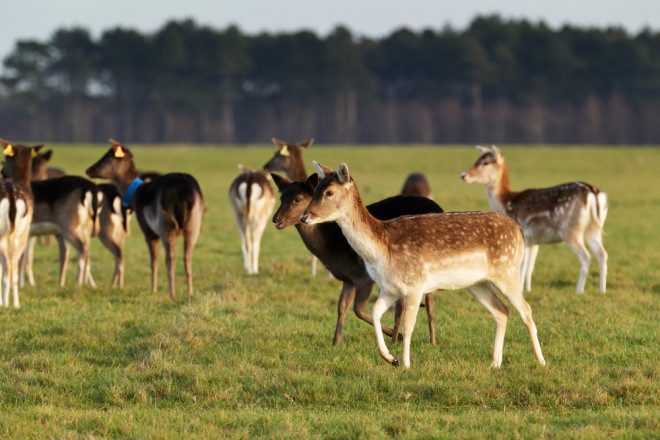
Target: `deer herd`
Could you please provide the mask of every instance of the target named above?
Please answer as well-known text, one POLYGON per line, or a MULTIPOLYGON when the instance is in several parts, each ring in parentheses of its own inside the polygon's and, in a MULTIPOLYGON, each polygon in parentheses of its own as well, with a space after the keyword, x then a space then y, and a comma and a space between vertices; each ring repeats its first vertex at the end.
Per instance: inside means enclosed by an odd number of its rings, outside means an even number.
MULTIPOLYGON (((491 211, 446 212, 433 200, 429 183, 424 174, 412 173, 406 178, 401 193, 365 206, 357 183, 344 162, 335 171, 314 161, 315 174, 307 175, 302 153, 312 145, 313 139, 293 144, 274 138, 275 154, 259 171, 240 166, 241 172, 229 186, 229 201, 238 225, 245 270, 249 275, 258 274, 261 239, 276 202, 275 182, 280 204, 271 220, 279 231, 293 225, 312 258, 312 275, 316 275, 316 261, 320 261, 332 277, 341 282, 333 344, 341 343, 346 314, 352 304, 355 315, 373 326, 380 355, 393 366, 400 361, 388 351, 384 335, 403 342, 401 364, 409 369, 411 337, 420 306, 424 303, 429 325, 429 341, 435 344, 433 291, 467 289, 491 314, 495 321, 492 367, 501 367, 509 309, 503 298, 517 311, 528 331, 538 364, 545 365, 531 309, 522 293, 529 290, 540 244, 563 242, 577 255, 580 265, 576 293, 584 292, 591 258, 587 246, 595 254, 599 267, 599 290, 605 293, 608 255, 603 245, 603 229, 608 210, 608 196, 592 185, 578 181, 551 187, 513 192, 510 187, 508 165, 500 149, 477 146, 480 156, 460 177, 466 182, 484 184, 491 211), (390 328, 381 323, 382 315, 394 307, 394 326, 390 328), (379 290, 371 315, 366 310, 374 283, 379 290)), ((54 235, 59 249, 59 286, 65 286, 70 244, 77 251, 77 285, 96 286, 91 270, 90 243, 96 235, 114 257, 115 265, 110 284, 119 288, 124 286, 124 243, 129 232, 130 217, 135 214, 150 254, 151 292, 157 291, 159 241, 164 246, 169 296, 175 298, 175 248, 182 235, 187 292, 193 294, 192 257, 206 209, 201 187, 192 175, 180 173, 139 173, 131 151, 121 143, 110 139, 110 149, 85 172, 91 178, 109 181, 99 184, 48 166, 54 152, 42 151, 43 145, 27 146, 0 139, 4 155, 0 185, 0 268, 2 272, 2 305, 8 308, 10 290, 15 308, 20 306, 18 289, 26 281, 34 287, 33 263, 36 237, 54 235)))

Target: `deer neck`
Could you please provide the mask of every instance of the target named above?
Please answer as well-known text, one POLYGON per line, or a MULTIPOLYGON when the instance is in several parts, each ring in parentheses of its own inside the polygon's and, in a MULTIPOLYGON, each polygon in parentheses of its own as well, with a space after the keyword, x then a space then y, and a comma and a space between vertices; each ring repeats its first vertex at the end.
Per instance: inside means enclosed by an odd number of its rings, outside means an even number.
POLYGON ((19 184, 23 186, 27 191, 31 192, 32 168, 32 160, 19 161, 20 160, 15 162, 15 168, 14 181, 19 184))
POLYGON ((507 163, 503 163, 502 171, 496 180, 486 186, 486 190, 491 210, 498 212, 504 213, 507 211, 506 207, 508 202, 514 194, 511 190, 509 180, 509 175, 507 163))
POLYGON ((132 182, 138 177, 138 173, 135 167, 134 163, 131 163, 127 170, 120 174, 114 177, 113 181, 116 185, 121 195, 124 196, 128 190, 132 182))
POLYGON ((350 245, 361 258, 368 264, 372 264, 384 255, 384 249, 386 245, 383 223, 370 214, 361 200, 359 193, 356 189, 351 208, 346 215, 336 221, 350 245))
POLYGON ((307 180, 308 177, 301 157, 296 157, 296 161, 291 161, 291 167, 286 170, 287 177, 294 182, 297 181, 303 182, 307 180))

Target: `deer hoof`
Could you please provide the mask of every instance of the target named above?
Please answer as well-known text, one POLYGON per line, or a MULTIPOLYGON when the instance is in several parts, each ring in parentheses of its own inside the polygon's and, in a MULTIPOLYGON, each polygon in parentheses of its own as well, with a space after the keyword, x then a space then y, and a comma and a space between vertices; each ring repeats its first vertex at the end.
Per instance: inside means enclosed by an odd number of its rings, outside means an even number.
POLYGON ((398 367, 399 366, 399 362, 397 358, 393 358, 392 362, 391 360, 391 365, 395 367, 398 367))

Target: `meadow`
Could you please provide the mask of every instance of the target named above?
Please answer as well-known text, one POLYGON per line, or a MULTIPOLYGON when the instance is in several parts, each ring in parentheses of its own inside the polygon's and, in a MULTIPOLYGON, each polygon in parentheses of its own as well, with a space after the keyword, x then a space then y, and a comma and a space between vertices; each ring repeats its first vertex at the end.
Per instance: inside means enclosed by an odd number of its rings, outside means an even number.
MULTIPOLYGON (((579 267, 577 259, 564 245, 541 246, 531 293, 525 295, 532 308, 548 366, 538 367, 523 322, 512 312, 505 343, 502 369, 490 369, 494 323, 488 312, 465 291, 436 293, 437 347, 428 345, 425 314, 420 314, 412 344, 412 369, 393 368, 378 357, 372 328, 349 313, 341 346, 331 347, 340 283, 327 277, 323 268, 315 279, 310 276, 310 258, 293 227, 279 232, 269 223, 263 238, 259 275, 244 274, 237 230, 226 193, 240 163, 258 168, 272 156, 273 146, 235 147, 132 147, 138 167, 147 170, 191 172, 200 180, 208 208, 194 260, 196 294, 189 299, 185 293, 180 247, 177 256, 177 300, 168 299, 161 251, 160 292, 150 294, 147 250, 135 219, 127 243, 126 288, 109 289, 113 261, 96 238, 92 250, 92 270, 99 288, 76 288, 73 261, 64 290, 57 287, 57 246, 37 246, 34 267, 38 287, 21 289, 21 310, 0 309, 0 437, 5 438, 211 438, 227 437, 352 438, 414 437, 437 438, 631 438, 660 436, 660 231, 660 150, 652 148, 558 147, 503 147, 510 166, 513 189, 547 186, 580 178, 608 192, 610 203, 604 243, 609 253, 608 293, 597 292, 597 265, 593 261, 585 295, 574 294, 579 267)), ((462 182, 458 175, 475 161, 478 152, 470 146, 334 147, 313 145, 304 155, 309 173, 312 158, 333 167, 346 161, 367 203, 397 193, 408 171, 422 171, 429 177, 436 200, 447 211, 488 209, 483 187, 462 182)), ((107 146, 56 146, 53 164, 77 175, 104 153, 107 146)), ((392 352, 400 355, 399 343, 392 352)))

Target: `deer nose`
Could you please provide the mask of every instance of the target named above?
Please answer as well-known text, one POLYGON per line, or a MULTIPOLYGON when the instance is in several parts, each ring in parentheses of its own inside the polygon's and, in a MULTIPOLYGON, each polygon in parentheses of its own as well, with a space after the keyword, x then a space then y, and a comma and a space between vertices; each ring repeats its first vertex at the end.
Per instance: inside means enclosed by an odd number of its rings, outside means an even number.
POLYGON ((460 178, 465 181, 466 179, 466 174, 464 171, 462 174, 461 172, 460 178))
POLYGON ((307 220, 309 216, 310 215, 306 212, 302 214, 300 218, 303 223, 306 223, 307 220))

